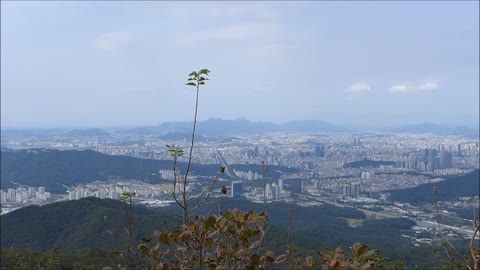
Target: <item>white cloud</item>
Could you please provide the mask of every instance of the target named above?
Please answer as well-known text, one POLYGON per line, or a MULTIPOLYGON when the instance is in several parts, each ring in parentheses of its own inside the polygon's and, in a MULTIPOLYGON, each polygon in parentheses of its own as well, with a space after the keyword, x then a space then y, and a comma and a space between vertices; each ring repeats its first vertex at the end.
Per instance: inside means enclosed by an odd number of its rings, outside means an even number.
POLYGON ((371 86, 367 83, 358 83, 351 85, 347 90, 347 92, 370 92, 371 90, 371 86))
POLYGON ((95 48, 102 50, 111 50, 117 47, 130 41, 133 37, 131 33, 127 32, 109 32, 101 35, 94 40, 93 44, 95 48))
POLYGON ((175 2, 167 2, 165 9, 166 15, 174 19, 186 20, 190 20, 200 14, 204 17, 213 20, 226 19, 230 20, 235 19, 239 19, 243 21, 246 16, 251 20, 257 18, 275 18, 280 16, 280 10, 277 8, 278 4, 271 2, 250 2, 232 1, 202 2, 186 2, 179 1, 175 2))
POLYGON ((395 85, 389 88, 389 92, 393 93, 397 93, 404 92, 412 91, 414 89, 410 86, 406 85, 395 85))
POLYGON ((237 24, 201 30, 201 31, 177 33, 175 40, 181 44, 195 44, 201 42, 228 41, 261 40, 276 40, 280 35, 280 30, 275 24, 267 23, 257 23, 253 24, 248 23, 244 24, 237 24))
POLYGON ((413 86, 404 84, 394 85, 389 88, 389 92, 394 93, 416 92, 423 91, 432 91, 437 89, 439 85, 435 82, 426 82, 415 86, 413 86))
POLYGON ((435 82, 427 82, 420 84, 418 87, 419 90, 429 91, 434 90, 438 88, 438 84, 435 82))

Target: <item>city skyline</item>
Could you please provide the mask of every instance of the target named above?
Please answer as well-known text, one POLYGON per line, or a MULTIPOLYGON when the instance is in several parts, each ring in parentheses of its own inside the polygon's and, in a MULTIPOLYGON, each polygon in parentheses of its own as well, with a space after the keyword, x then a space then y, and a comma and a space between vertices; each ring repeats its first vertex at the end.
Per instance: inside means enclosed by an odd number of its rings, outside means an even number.
POLYGON ((243 117, 253 121, 281 122, 315 119, 338 125, 371 125, 384 126, 416 124, 426 122, 448 125, 464 125, 478 129, 479 115, 479 2, 205 2, 1 2, 1 119, 2 127, 25 128, 132 126, 155 125, 166 122, 192 121, 195 92, 184 84, 190 71, 208 67, 212 71, 211 79, 200 93, 199 121, 211 118, 234 119, 243 117))

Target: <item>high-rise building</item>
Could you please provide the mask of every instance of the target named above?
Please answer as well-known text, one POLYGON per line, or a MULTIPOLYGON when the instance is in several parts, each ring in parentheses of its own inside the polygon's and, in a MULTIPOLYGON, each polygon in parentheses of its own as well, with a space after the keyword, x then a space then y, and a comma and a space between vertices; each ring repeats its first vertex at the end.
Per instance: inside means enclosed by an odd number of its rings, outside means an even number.
POLYGON ((86 188, 88 189, 85 189, 83 192, 83 196, 81 197, 88 197, 93 196, 93 194, 90 190, 90 189, 86 188))
POLYGON ((80 189, 76 189, 75 192, 75 200, 78 200, 82 198, 82 191, 80 189))
POLYGON ((68 191, 68 197, 69 201, 75 200, 75 191, 68 191))
POLYGON ((315 148, 315 156, 318 157, 324 157, 325 155, 324 150, 324 146, 318 145, 315 148))
POLYGON ((313 180, 313 189, 317 190, 320 189, 320 181, 318 180, 313 180))
POLYGON ((282 192, 284 190, 283 185, 283 179, 279 179, 278 182, 279 191, 282 192))
POLYGON ((423 160, 423 161, 426 167, 427 163, 428 165, 429 159, 429 149, 424 149, 423 160))
POLYGON ((417 167, 418 162, 418 158, 417 156, 413 156, 411 157, 412 159, 411 167, 409 168, 416 169, 417 169, 418 165, 417 167))
POLYGON ((441 153, 440 162, 440 169, 445 169, 452 168, 453 166, 453 155, 449 152, 443 152, 441 153))
POLYGON ((107 193, 104 189, 100 189, 95 192, 96 193, 95 196, 102 199, 106 198, 107 193))
POLYGON ((430 149, 429 152, 428 161, 431 165, 430 169, 433 171, 439 168, 439 163, 437 157, 438 151, 435 149, 430 149))
POLYGON ((361 184, 359 183, 354 183, 351 192, 352 194, 350 195, 357 197, 361 196, 360 195, 361 190, 360 187, 361 189, 361 184))
POLYGON ((22 201, 27 200, 29 199, 29 195, 28 191, 24 191, 21 193, 22 201))
POLYGON ((0 202, 2 203, 6 203, 7 201, 7 192, 2 190, 0 190, 0 202))
POLYGON ((241 198, 243 195, 243 183, 240 179, 239 181, 232 181, 231 186, 231 197, 234 198, 241 198))
POLYGON ((28 188, 29 198, 35 197, 34 196, 36 192, 35 188, 31 187, 28 188))
POLYGON ((351 185, 349 184, 344 184, 343 189, 343 196, 348 197, 352 196, 351 195, 351 185))
POLYGON ((361 143, 360 139, 354 138, 354 140, 353 145, 356 146, 360 146, 361 144, 361 143))
POLYGON ((108 194, 108 198, 113 199, 118 199, 119 193, 113 190, 109 190, 108 194))
POLYGON ((20 192, 16 192, 16 195, 15 202, 20 203, 22 203, 23 199, 22 201, 22 193, 20 192))
POLYGON ((362 172, 360 176, 360 178, 365 179, 370 179, 371 177, 371 173, 369 172, 362 172))
POLYGON ((9 188, 7 191, 7 201, 11 202, 15 202, 16 200, 16 190, 12 188, 9 188))
POLYGON ((279 191, 278 187, 274 182, 271 186, 271 198, 272 200, 276 200, 278 199, 279 191))
POLYGON ((268 183, 265 185, 265 189, 266 199, 270 199, 272 198, 272 194, 271 187, 270 183, 268 183))

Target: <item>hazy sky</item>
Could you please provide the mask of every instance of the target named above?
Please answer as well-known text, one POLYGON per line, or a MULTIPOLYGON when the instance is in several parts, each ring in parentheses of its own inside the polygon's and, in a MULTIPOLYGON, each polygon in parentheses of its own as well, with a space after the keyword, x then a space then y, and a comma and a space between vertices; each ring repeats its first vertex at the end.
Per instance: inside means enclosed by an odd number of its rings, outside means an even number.
POLYGON ((292 120, 318 119, 336 124, 376 126, 428 122, 450 124, 463 124, 479 128, 479 2, 388 1, 362 2, 263 2, 173 2, 95 1, 1 2, 1 127, 86 127, 152 125, 170 121, 190 121, 194 115, 195 89, 184 85, 190 71, 209 67, 212 78, 200 93, 199 119, 217 118, 232 119, 243 117, 253 121, 282 122, 292 120))

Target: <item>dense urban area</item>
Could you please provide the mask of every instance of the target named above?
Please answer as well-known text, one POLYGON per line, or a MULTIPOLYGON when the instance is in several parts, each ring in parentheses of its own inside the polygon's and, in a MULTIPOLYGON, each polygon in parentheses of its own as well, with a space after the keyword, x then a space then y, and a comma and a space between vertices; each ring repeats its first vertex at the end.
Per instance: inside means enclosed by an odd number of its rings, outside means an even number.
MULTIPOLYGON (((195 145, 193 163, 216 164, 227 167, 224 177, 218 183, 228 188, 227 196, 245 199, 260 203, 264 201, 284 201, 304 206, 328 203, 345 207, 356 207, 371 216, 406 217, 417 222, 412 229, 418 233, 433 230, 435 217, 432 205, 421 207, 389 200, 390 191, 415 187, 422 184, 439 182, 449 176, 465 174, 479 168, 479 140, 458 136, 439 136, 431 134, 404 134, 368 133, 348 134, 344 133, 308 135, 304 134, 270 133, 265 135, 238 136, 222 138, 202 138, 195 145), (231 169, 232 164, 241 164, 243 169, 231 169), (262 161, 271 170, 263 172, 262 161)), ((78 199, 91 196, 116 199, 125 192, 136 193, 135 202, 152 207, 160 207, 173 203, 170 192, 173 178, 173 170, 160 169, 158 173, 159 183, 148 183, 138 179, 112 179, 108 181, 88 180, 88 185, 66 186, 67 194, 51 193, 43 187, 20 186, 1 191, 2 214, 33 204, 41 205, 57 201, 78 199)), ((2 147, 13 149, 93 150, 107 155, 123 155, 146 159, 171 160, 165 144, 174 144, 187 150, 190 142, 188 136, 174 136, 128 135, 111 132, 106 136, 70 136, 57 133, 53 136, 12 135, 7 133, 2 136, 2 147)), ((440 201, 443 215, 448 216, 451 209, 459 208, 470 209, 479 206, 479 197, 461 197, 454 201, 440 201)), ((460 218, 445 218, 445 225, 467 236, 471 235, 471 221, 460 218)), ((192 175, 189 190, 201 190, 209 181, 199 181, 213 175, 192 175)), ((423 236, 412 240, 415 245, 432 242, 423 236)), ((213 193, 214 198, 224 196, 218 187, 213 193)))

